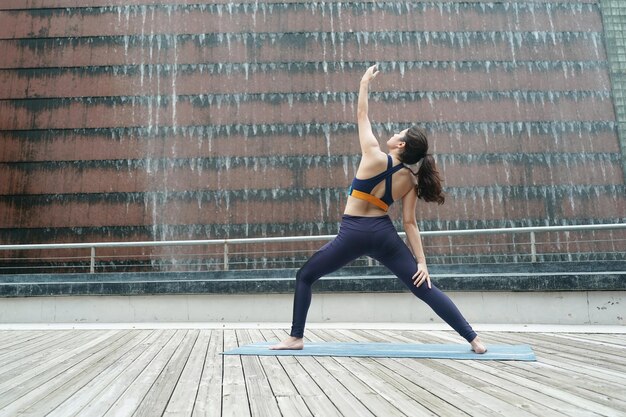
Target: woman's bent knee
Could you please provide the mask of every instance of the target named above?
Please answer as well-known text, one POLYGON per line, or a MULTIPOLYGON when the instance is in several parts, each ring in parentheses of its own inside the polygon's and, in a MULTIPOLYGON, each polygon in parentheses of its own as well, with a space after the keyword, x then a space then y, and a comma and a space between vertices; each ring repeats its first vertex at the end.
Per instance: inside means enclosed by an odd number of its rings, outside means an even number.
POLYGON ((296 282, 301 282, 310 285, 315 279, 309 268, 305 265, 297 271, 296 276, 296 282))
POLYGON ((296 283, 303 283, 307 285, 311 285, 323 276, 318 269, 314 267, 311 263, 308 263, 301 268, 300 268, 296 274, 296 283))

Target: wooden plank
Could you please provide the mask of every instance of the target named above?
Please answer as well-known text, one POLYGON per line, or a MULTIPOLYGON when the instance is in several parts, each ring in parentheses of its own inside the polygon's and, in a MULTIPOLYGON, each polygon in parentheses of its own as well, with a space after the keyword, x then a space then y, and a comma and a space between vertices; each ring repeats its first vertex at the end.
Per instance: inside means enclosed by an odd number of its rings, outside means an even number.
POLYGON ((35 331, 31 331, 23 333, 16 331, 12 331, 12 335, 8 339, 3 340, 2 345, 2 349, 14 343, 21 343, 29 341, 43 340, 47 338, 58 337, 68 337, 69 335, 83 333, 86 331, 96 332, 98 330, 86 330, 80 331, 73 329, 68 329, 66 330, 57 330, 35 331))
POLYGON ((18 331, 7 331, 5 335, 0 337, 0 357, 5 353, 13 350, 13 347, 17 347, 18 345, 22 344, 26 345, 32 341, 46 337, 52 336, 53 334, 47 332, 35 331, 22 332, 18 331))
MULTIPOLYGON (((621 410, 626 411, 626 401, 622 399, 623 384, 617 384, 599 379, 595 381, 590 381, 588 377, 581 375, 577 372, 565 371, 557 367, 547 370, 542 367, 533 367, 526 363, 518 366, 511 371, 523 377, 530 378, 534 381, 544 383, 563 390, 563 391, 576 397, 576 402, 580 407, 601 413, 611 409, 613 413, 617 410, 621 410)), ((500 366, 504 368, 508 371, 509 364, 503 362, 500 366)), ((578 362, 578 358, 571 363, 575 366, 578 362)), ((585 356, 585 352, 581 352, 581 356, 585 356)), ((560 363, 566 360, 560 359, 560 363)))
POLYGON ((605 346, 609 346, 617 349, 626 350, 626 335, 602 334, 589 334, 567 333, 550 333, 555 337, 571 338, 575 340, 578 338, 582 338, 589 343, 597 344, 605 346))
MULTIPOLYGON (((367 332, 374 337, 364 337, 349 331, 328 331, 334 338, 349 341, 368 341, 375 338, 382 342, 385 338, 388 343, 390 340, 382 335, 372 331, 367 332), (341 334, 347 337, 351 339, 342 339, 341 334)), ((448 374, 437 368, 437 362, 440 360, 424 359, 414 359, 406 358, 404 359, 396 359, 399 361, 412 361, 421 363, 433 370, 441 372, 444 376, 448 374)), ((465 383, 465 385, 470 386, 482 391, 482 387, 489 387, 489 385, 472 380, 473 381, 460 381, 465 383)), ((461 411, 456 407, 454 408, 448 408, 448 415, 457 415, 461 411)), ((422 403, 430 397, 431 393, 426 390, 426 395, 422 394, 419 399, 419 402, 422 403)), ((434 406, 430 409, 435 413, 439 413, 439 406, 434 406)), ((493 396, 493 393, 488 390, 485 394, 489 396, 493 396)), ((518 415, 524 415, 525 410, 522 408, 518 415)), ((378 360, 373 360, 377 363, 385 363, 384 361, 378 360)), ((446 399, 444 391, 442 398, 446 399)), ((395 372, 391 372, 391 376, 395 375, 395 372)), ((415 341, 410 341, 411 343, 415 343, 415 341)), ((396 342, 399 340, 391 340, 396 342)), ((496 400, 499 396, 495 396, 496 400)))
POLYGON ((23 332, 13 331, 4 338, 0 340, 0 350, 6 353, 6 349, 19 344, 39 339, 43 339, 49 337, 57 336, 62 333, 68 334, 72 332, 72 330, 61 330, 57 331, 43 331, 23 332))
MULTIPOLYGON (((308 373, 299 363, 294 356, 282 356, 278 357, 262 357, 262 362, 270 377, 274 391, 278 397, 279 406, 282 412, 285 408, 280 399, 280 394, 287 396, 298 395, 306 405, 306 409, 316 416, 340 417, 342 415, 332 402, 318 385, 317 381, 311 377, 308 373), (278 384, 273 383, 277 378, 281 382, 278 384), (294 387, 296 394, 291 390, 290 385, 294 387), (277 384, 277 388, 273 387, 277 384)), ((270 330, 257 330, 267 341, 275 342, 279 341, 274 332, 270 330)), ((289 415, 284 412, 283 415, 289 415)))
MULTIPOLYGON (((265 374, 270 384, 273 393, 276 399, 281 415, 290 416, 314 416, 313 412, 300 394, 276 356, 258 356, 259 360, 265 374)), ((264 335, 257 329, 250 329, 248 332, 250 341, 265 341, 264 335)), ((333 415, 337 415, 336 410, 333 415)))
POLYGON ((576 354, 587 353, 595 358, 604 360, 611 364, 622 366, 626 372, 626 355, 624 355, 624 349, 616 348, 606 345, 602 346, 597 344, 589 343, 579 337, 575 339, 569 338, 559 338, 553 335, 542 333, 533 333, 533 339, 548 343, 552 346, 556 345, 561 347, 565 350, 576 354))
MULTIPOLYGON (((435 391, 428 385, 428 381, 423 379, 413 373, 403 375, 392 368, 398 364, 393 359, 387 358, 365 358, 368 360, 360 362, 365 366, 370 367, 375 366, 379 368, 379 371, 389 376, 392 380, 387 383, 401 385, 399 389, 403 389, 402 386, 406 386, 409 394, 418 389, 419 402, 429 409, 442 416, 456 416, 465 414, 466 407, 460 408, 448 402, 444 391, 435 391)), ((369 341, 390 343, 397 342, 415 342, 406 338, 398 338, 379 332, 372 330, 358 330, 340 330, 340 332, 352 337, 356 341, 369 341)))
POLYGON ((604 369, 600 369, 592 365, 577 363, 576 364, 565 361, 559 358, 553 359, 547 356, 540 357, 540 362, 548 368, 550 368, 564 372, 572 372, 580 375, 591 383, 595 381, 601 383, 606 382, 614 384, 624 384, 624 374, 620 372, 616 372, 604 369))
MULTIPOLYGON (((241 407, 246 415, 394 415, 394 406, 398 415, 493 415, 498 411, 508 415, 552 415, 585 416, 626 414, 626 402, 621 395, 626 378, 619 365, 626 366, 624 335, 567 333, 517 333, 483 332, 480 338, 486 343, 527 343, 532 345, 540 359, 538 363, 524 362, 429 360, 425 359, 273 357, 229 357, 239 359, 239 380, 234 369, 226 370, 221 352, 225 347, 222 330, 198 331, 197 340, 170 330, 169 335, 179 334, 178 341, 171 349, 170 356, 156 357, 170 342, 159 337, 163 333, 151 332, 152 338, 142 339, 137 331, 112 332, 104 339, 102 331, 56 331, 12 333, 13 339, 0 340, 11 348, 7 354, 12 360, 0 365, 29 372, 48 358, 66 358, 40 369, 25 381, 23 394, 0 411, 0 415, 44 415, 49 409, 52 416, 123 414, 129 411, 118 400, 136 385, 148 367, 160 363, 161 368, 146 393, 161 390, 160 401, 151 401, 142 396, 136 401, 146 401, 147 411, 172 415, 221 416, 222 371, 234 381, 240 380, 239 389, 230 385, 230 401, 234 401, 233 393, 243 394, 241 407), (76 348, 76 343, 92 342, 94 333, 100 337, 100 346, 76 348), (507 403, 512 408, 504 410, 496 400, 507 403), (611 357, 610 364, 598 357, 611 357), (273 402, 266 407, 262 400, 273 402), (163 384, 155 383, 161 377, 163 384)), ((406 341, 423 343, 466 342, 452 331, 386 331, 346 330, 308 331, 306 341, 406 341)), ((285 331, 257 330, 230 330, 230 346, 265 339, 279 340, 287 336, 285 331)), ((0 375, 0 387, 6 382, 0 375)))
POLYGON ((18 345, 10 348, 0 356, 0 364, 14 363, 16 359, 23 358, 28 359, 30 355, 36 354, 38 352, 53 348, 60 344, 72 344, 72 339, 75 343, 82 339, 87 340, 91 335, 98 334, 96 331, 84 332, 74 331, 64 332, 66 331, 55 334, 52 334, 45 337, 34 339, 27 344, 22 346, 18 345))
MULTIPOLYGON (((250 406, 252 416, 275 416, 280 415, 279 407, 266 374, 260 361, 258 356, 250 356, 246 355, 241 357, 248 397, 248 401, 250 406)), ((236 330, 236 333, 239 345, 242 346, 252 343, 252 339, 246 330, 236 330)))
POLYGON ((543 390, 532 389, 526 386, 524 378, 519 378, 515 375, 509 373, 503 372, 499 369, 492 367, 481 361, 474 361, 465 367, 458 362, 450 361, 444 361, 440 364, 467 373, 467 378, 471 379, 473 375, 493 385, 507 390, 512 393, 510 402, 514 403, 519 402, 521 398, 523 402, 520 406, 524 407, 533 414, 541 416, 550 415, 556 416, 561 415, 571 417, 588 417, 601 415, 592 411, 579 408, 566 401, 558 399, 544 393, 543 390), (471 368, 473 372, 466 369, 464 368, 471 368))
MULTIPOLYGON (((174 343, 170 342, 156 356, 151 362, 146 365, 141 373, 114 403, 105 415, 117 415, 121 414, 130 415, 134 415, 138 412, 145 412, 145 403, 149 397, 155 401, 154 410, 159 412, 154 415, 161 415, 160 405, 164 405, 162 399, 155 398, 154 394, 150 395, 150 392, 155 388, 159 393, 165 382, 166 387, 170 385, 162 379, 167 377, 165 370, 171 362, 177 358, 176 353, 185 348, 189 342, 195 340, 195 336, 188 330, 181 330, 182 338, 174 343)), ((166 393, 166 401, 170 393, 166 393)))
POLYGON ((195 417, 216 417, 221 416, 222 406, 222 382, 223 358, 220 354, 223 350, 223 330, 211 330, 208 348, 195 403, 192 416, 195 417))
POLYGON ((355 340, 363 342, 380 343, 392 343, 391 339, 385 335, 381 333, 373 332, 371 330, 355 329, 350 329, 348 330, 339 330, 340 332, 345 334, 351 337, 355 340))
POLYGON ((152 351, 155 354, 162 346, 174 333, 174 331, 157 330, 150 333, 148 337, 135 346, 128 348, 125 354, 120 358, 112 362, 110 366, 103 370, 94 378, 89 381, 83 386, 68 395, 66 399, 47 415, 52 417, 57 416, 72 416, 81 413, 81 410, 90 404, 96 403, 96 397, 99 400, 105 400, 105 396, 99 394, 108 387, 121 379, 125 371, 130 368, 134 361, 139 360, 143 357, 149 356, 152 351))
POLYGON ((92 338, 95 333, 84 333, 74 332, 68 334, 64 337, 60 335, 46 341, 41 341, 33 343, 31 347, 20 349, 15 349, 11 354, 6 356, 0 360, 0 381, 7 381, 14 377, 18 376, 31 369, 34 365, 39 364, 51 355, 55 355, 58 352, 77 345, 81 345, 92 338))
MULTIPOLYGON (((552 343, 534 339, 535 334, 501 333, 495 335, 499 343, 519 344, 522 343, 531 345, 536 353, 538 358, 538 362, 522 362, 518 363, 519 367, 526 369, 530 368, 540 370, 549 367, 551 372, 555 372, 555 378, 561 373, 565 374, 567 379, 573 377, 579 379, 581 384, 586 384, 587 389, 593 389, 594 386, 605 382, 617 386, 622 384, 624 379, 624 373, 615 372, 614 374, 620 378, 616 381, 607 381, 604 374, 605 370, 594 365, 595 369, 601 371, 602 376, 596 381, 589 381, 587 376, 580 375, 579 368, 587 365, 580 361, 584 360, 586 351, 581 349, 573 354, 566 355, 566 357, 553 355, 554 351, 550 348, 545 348, 544 345, 550 344, 555 348, 560 345, 552 343), (550 366, 546 366, 549 360, 553 364, 550 366), (551 356, 556 358, 556 360, 550 360, 551 356), (570 361, 567 356, 572 357, 570 361), (564 367, 562 365, 570 365, 564 367)), ((447 336, 440 332, 440 337, 445 338, 447 336)), ((592 360, 590 357, 586 359, 592 360)))
MULTIPOLYGON (((304 401, 295 388, 288 375, 287 375, 276 357, 266 356, 257 356, 258 363, 268 382, 268 387, 272 392, 281 415, 290 416, 311 416, 313 415, 304 401)), ((238 331, 240 344, 246 344, 264 340, 264 336, 259 331, 254 329, 238 331)))
MULTIPOLYGON (((398 384, 408 385, 411 392, 418 389, 419 402, 430 410, 442 415, 453 416, 466 415, 466 407, 454 402, 450 403, 445 395, 447 391, 438 391, 434 390, 429 386, 428 381, 421 378, 413 372, 398 372, 398 363, 388 358, 377 359, 372 360, 386 373, 391 377, 396 380, 398 384)), ((383 332, 367 331, 368 335, 363 339, 389 343, 407 340, 399 340, 382 333, 383 332)))
POLYGON ((12 340, 18 337, 25 337, 40 336, 44 333, 53 331, 55 330, 45 330, 33 329, 29 330, 25 329, 6 329, 4 330, 0 330, 0 341, 7 340, 12 340))
POLYGON ((51 351, 47 360, 41 362, 37 365, 33 365, 22 373, 9 379, 3 379, 0 385, 0 407, 3 407, 20 397, 24 392, 32 389, 53 378, 78 362, 102 349, 101 344, 106 344, 108 339, 116 340, 124 335, 120 330, 113 331, 101 332, 99 337, 93 338, 78 347, 73 348, 63 349, 59 352, 51 351))
MULTIPOLYGON (((298 363, 318 385, 318 386, 339 411, 342 415, 351 416, 374 416, 373 412, 362 401, 362 397, 359 397, 339 380, 340 375, 334 375, 326 369, 324 361, 320 362, 313 357, 303 356, 296 356, 295 358, 298 363)), ((274 332, 280 340, 287 337, 288 333, 283 330, 274 330, 274 332)), ((308 341, 317 341, 310 331, 305 339, 305 343, 308 341)))
MULTIPOLYGON (((444 373, 450 368, 455 370, 455 377, 467 384, 473 384, 476 380, 483 381, 480 385, 486 392, 535 415, 576 416, 584 417, 590 414, 586 411, 582 411, 565 402, 558 401, 537 391, 528 389, 518 383, 507 380, 505 374, 493 369, 486 362, 466 360, 461 361, 440 359, 442 360, 432 361, 430 366, 444 373)), ((402 342, 415 343, 412 339, 404 337, 396 337, 393 342, 402 342)))
POLYGON ((610 343, 617 344, 621 346, 626 345, 626 333, 595 333, 591 334, 588 333, 584 334, 588 337, 592 337, 597 340, 601 340, 610 343))
MULTIPOLYGON (((391 402, 378 391, 360 379, 355 375, 336 358, 332 357, 314 357, 322 366, 348 389, 360 401, 375 415, 398 416, 402 416, 407 415, 399 409, 397 404, 391 402)), ((330 331, 318 330, 315 331, 309 330, 309 336, 316 335, 320 340, 328 340, 330 331)), ((332 341, 332 336, 329 337, 332 341)))
MULTIPOLYGON (((272 391, 276 397, 281 397, 292 396, 299 397, 299 393, 283 367, 276 356, 258 356, 259 361, 270 383, 272 391)), ((240 338, 241 341, 246 340, 246 343, 251 343, 259 341, 265 341, 264 335, 258 329, 250 329, 246 338, 240 338)))
MULTIPOLYGON (((590 413, 595 412, 601 414, 608 412, 610 414, 625 407, 625 403, 618 399, 609 397, 604 393, 614 391, 621 392, 621 387, 608 387, 606 382, 599 381, 591 382, 574 372, 563 372, 558 368, 548 369, 540 364, 529 362, 522 362, 494 361, 493 366, 500 368, 502 372, 514 374, 528 381, 527 387, 537 389, 543 385, 543 391, 553 397, 570 403, 590 413)), ((519 341, 527 343, 532 336, 526 333, 519 336, 519 341)), ((500 335, 500 340, 517 340, 500 335)), ((539 342, 534 342, 534 349, 540 349, 539 342)))
MULTIPOLYGON (((601 361, 600 363, 591 355, 586 355, 584 349, 577 355, 569 354, 557 354, 551 349, 545 349, 541 342, 535 342, 533 346, 541 363, 550 364, 554 366, 556 373, 560 368, 563 373, 575 375, 577 379, 582 381, 583 384, 588 384, 589 389, 593 389, 599 383, 604 383, 617 387, 623 385, 625 373, 606 367, 601 361), (589 380, 590 375, 598 381, 589 380)), ((526 340, 514 335, 500 335, 500 340, 518 343, 526 340)))
POLYGON ((131 363, 113 382, 105 386, 99 386, 98 400, 90 402, 80 411, 79 415, 105 415, 109 413, 120 415, 130 415, 135 411, 137 398, 141 400, 149 388, 151 383, 162 369, 164 364, 171 356, 173 352, 179 345, 187 332, 183 329, 172 332, 166 332, 136 360, 131 363))
MULTIPOLYGON (((621 372, 626 373, 626 363, 623 358, 623 353, 619 353, 612 355, 603 353, 596 350, 588 354, 588 349, 582 349, 577 346, 572 346, 560 340, 555 341, 537 334, 533 338, 538 345, 538 351, 551 355, 557 355, 565 360, 569 360, 574 362, 589 363, 595 366, 621 372)), ((513 333, 509 333, 502 335, 510 340, 518 341, 525 339, 521 336, 513 333)))
POLYGON ((464 391, 458 391, 456 386, 447 384, 446 381, 439 382, 436 376, 427 372, 423 373, 411 366, 408 366, 406 362, 395 359, 378 359, 377 361, 385 366, 392 372, 408 380, 430 392, 430 404, 437 400, 447 403, 467 414, 478 416, 497 416, 499 414, 486 406, 476 401, 474 397, 464 391))
POLYGON ((46 415, 73 393, 80 388, 127 352, 128 345, 133 346, 146 338, 148 332, 135 332, 125 331, 119 339, 112 340, 110 344, 101 343, 102 349, 63 372, 36 387, 24 391, 21 396, 9 405, 1 410, 7 414, 34 415, 46 415))
MULTIPOLYGON (((410 415, 433 416, 440 416, 444 415, 455 416, 462 414, 459 409, 446 403, 441 407, 435 407, 428 399, 431 393, 403 378, 399 377, 379 362, 371 358, 352 358, 336 357, 335 360, 342 365, 389 402, 394 404, 401 411, 410 415)), ((326 330, 327 334, 337 341, 354 342, 372 342, 369 338, 343 330, 326 330)))
MULTIPOLYGON (((566 370, 579 369, 585 369, 597 376, 600 376, 600 382, 606 381, 614 383, 622 384, 624 373, 605 367, 603 362, 597 360, 591 356, 585 355, 585 351, 578 351, 573 354, 563 353, 558 350, 558 344, 551 344, 552 348, 546 348, 547 343, 534 340, 533 337, 534 333, 530 333, 490 332, 488 337, 492 339, 493 343, 502 344, 518 344, 522 343, 532 345, 540 364, 550 364, 566 370)), ((440 332, 441 337, 451 339, 440 332)))
POLYGON ((297 396, 277 396, 276 400, 281 413, 280 415, 289 416, 313 416, 307 405, 301 397, 297 396))
POLYGON ((199 335, 199 330, 189 330, 183 340, 151 385, 150 389, 138 405, 137 409, 133 415, 139 417, 148 417, 163 414, 184 369, 199 335))
POLYGON ((416 371, 423 377, 429 378, 429 384, 446 392, 446 401, 467 412, 470 410, 478 414, 479 413, 511 415, 530 415, 530 414, 476 388, 480 384, 465 384, 457 380, 453 377, 437 370, 432 367, 434 359, 398 359, 394 358, 394 360, 416 371), (460 397, 456 404, 450 400, 450 395, 460 397), (468 397, 477 402, 473 404, 468 404, 468 397))
MULTIPOLYGON (((586 410, 589 414, 596 413, 603 415, 616 415, 616 409, 625 410, 623 403, 619 406, 612 402, 612 398, 596 393, 591 393, 587 394, 582 390, 574 386, 573 378, 569 381, 560 381, 550 376, 539 376, 534 372, 528 372, 518 368, 512 368, 510 364, 502 363, 499 371, 519 376, 521 381, 529 388, 543 391, 546 394, 576 406, 583 410, 586 410)), ((623 388, 618 392, 622 392, 623 388)))
POLYGON ((196 341, 194 345, 170 399, 163 414, 165 416, 191 416, 198 391, 204 365, 207 359, 207 352, 211 335, 211 330, 200 330, 196 341))
POLYGON ((530 342, 537 354, 540 367, 545 367, 549 369, 554 369, 555 372, 572 372, 580 375, 591 384, 605 382, 620 385, 624 383, 625 374, 621 372, 605 368, 599 368, 593 364, 569 361, 557 355, 552 355, 552 349, 546 350, 542 348, 539 342, 535 343, 532 339, 524 341, 511 339, 506 334, 498 334, 498 342, 515 344, 523 342, 530 342))
MULTIPOLYGON (((237 355, 223 355, 223 385, 222 408, 222 415, 228 417, 251 416, 251 410, 249 407, 241 357, 237 355)), ((235 330, 224 330, 224 351, 238 347, 235 330)))
MULTIPOLYGON (((541 363, 546 366, 552 368, 560 369, 564 372, 573 372, 578 374, 582 377, 589 380, 590 383, 602 383, 607 382, 619 386, 624 385, 625 373, 604 368, 599 368, 591 364, 578 361, 574 362, 560 358, 554 355, 548 355, 541 353, 539 357, 541 363)), ((500 342, 515 343, 519 343, 519 340, 509 339, 507 335, 503 333, 497 335, 500 342)), ((531 344, 535 344, 535 351, 537 347, 542 348, 531 339, 531 344)))

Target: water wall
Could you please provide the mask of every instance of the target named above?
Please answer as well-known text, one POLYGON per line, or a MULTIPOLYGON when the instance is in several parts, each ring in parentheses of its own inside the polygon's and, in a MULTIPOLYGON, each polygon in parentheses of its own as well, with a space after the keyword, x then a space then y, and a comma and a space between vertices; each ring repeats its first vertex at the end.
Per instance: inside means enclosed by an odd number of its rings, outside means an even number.
MULTIPOLYGON (((327 234, 336 233, 350 183, 360 158, 355 120, 358 82, 366 67, 377 62, 382 70, 370 93, 370 118, 381 141, 416 122, 426 128, 443 177, 447 199, 444 205, 417 203, 420 230, 432 230, 620 222, 626 220, 626 190, 600 2, 592 0, 310 2, 306 1, 112 0, 3 0, 0 9, 0 243, 25 243, 189 239, 327 234)), ((398 219, 397 205, 390 214, 398 219)))

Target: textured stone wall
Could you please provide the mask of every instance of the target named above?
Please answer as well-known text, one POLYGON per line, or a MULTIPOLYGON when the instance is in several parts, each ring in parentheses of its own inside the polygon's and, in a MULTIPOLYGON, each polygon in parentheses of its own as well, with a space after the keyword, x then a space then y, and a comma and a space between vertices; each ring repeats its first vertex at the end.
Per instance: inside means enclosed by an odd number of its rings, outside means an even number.
POLYGON ((370 110, 375 129, 382 140, 415 122, 426 128, 445 181, 446 205, 418 203, 419 226, 424 230, 614 222, 625 221, 626 193, 615 111, 623 118, 621 77, 624 35, 608 16, 608 10, 620 10, 617 1, 565 1, 405 1, 371 2, 243 1, 235 3, 203 0, 4 0, 0 9, 0 243, 214 238, 335 233, 346 198, 345 193, 359 160, 355 118, 358 80, 367 66, 377 61, 384 72, 372 88, 370 110), (613 44, 617 49, 615 62, 606 57, 613 44), (609 40, 605 45, 602 15, 609 40))
POLYGON ((601 0, 600 4, 601 6, 607 51, 607 57, 609 64, 611 81, 621 149, 624 176, 626 179, 626 63, 626 2, 617 0, 601 0))

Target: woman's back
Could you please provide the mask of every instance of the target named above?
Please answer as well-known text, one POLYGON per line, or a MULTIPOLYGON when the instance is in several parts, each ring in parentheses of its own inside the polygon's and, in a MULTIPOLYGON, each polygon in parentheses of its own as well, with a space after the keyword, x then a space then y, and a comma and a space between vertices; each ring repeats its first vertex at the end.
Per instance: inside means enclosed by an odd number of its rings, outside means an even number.
MULTIPOLYGON (((391 157, 381 151, 363 155, 356 174, 357 180, 367 180, 385 172, 388 168, 388 159, 391 157)), ((408 169, 404 167, 391 174, 391 201, 395 201, 401 198, 415 186, 415 178, 408 169)), ((386 211, 374 204, 365 200, 349 195, 344 214, 356 216, 376 216, 385 215, 386 211)), ((386 183, 385 179, 381 179, 368 193, 381 200, 385 195, 386 191, 386 183)), ((395 158, 391 158, 392 165, 395 169, 401 162, 395 158)))

